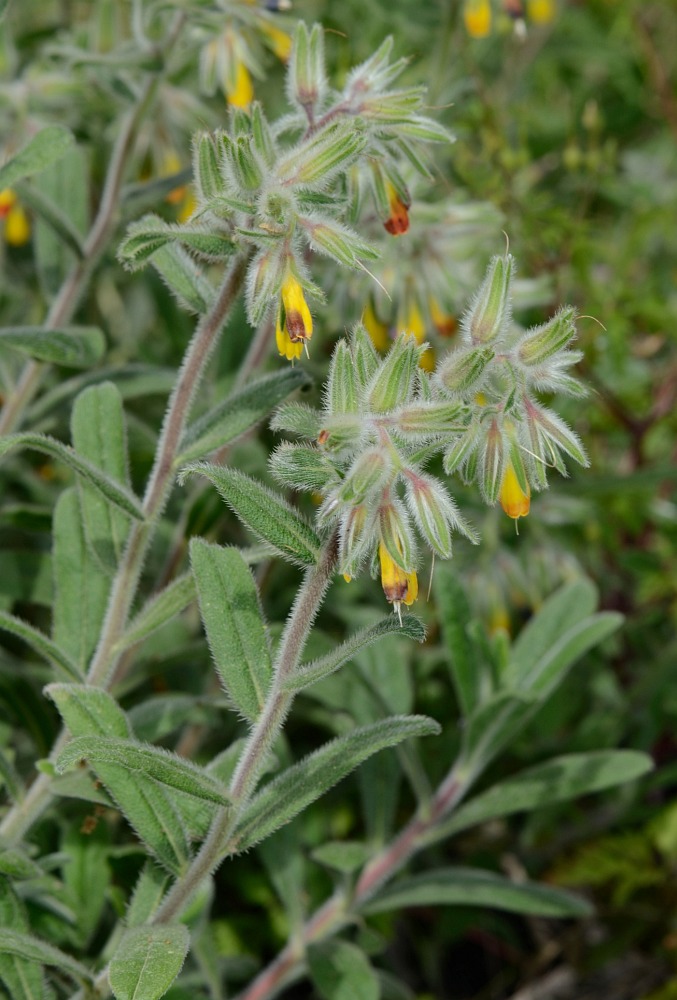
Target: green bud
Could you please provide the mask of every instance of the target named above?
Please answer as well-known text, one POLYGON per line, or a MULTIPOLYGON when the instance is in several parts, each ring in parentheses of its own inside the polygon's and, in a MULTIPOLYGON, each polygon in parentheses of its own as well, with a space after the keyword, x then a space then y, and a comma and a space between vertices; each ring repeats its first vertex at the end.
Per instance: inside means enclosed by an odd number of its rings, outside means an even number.
POLYGON ((503 434, 496 420, 492 420, 487 433, 482 456, 480 486, 483 496, 489 504, 493 504, 497 501, 501 485, 504 466, 504 443, 503 434))
POLYGON ((316 448, 282 442, 270 457, 270 465, 272 473, 281 484, 296 489, 319 491, 325 490, 330 486, 339 482, 339 476, 327 458, 316 448))
POLYGON ((204 133, 196 137, 194 144, 193 166, 194 174, 201 200, 206 202, 221 195, 224 190, 224 183, 219 164, 216 148, 211 135, 204 133))
POLYGON ((546 323, 527 332, 519 344, 518 351, 519 359, 526 365, 537 365, 541 364, 565 348, 576 335, 575 322, 575 309, 566 305, 553 318, 546 323))
POLYGON ((248 319, 254 327, 261 321, 270 307, 272 301, 278 293, 284 276, 286 264, 286 257, 279 246, 273 246, 260 251, 252 261, 248 268, 246 282, 246 302, 248 319))
POLYGON ((273 167, 276 159, 276 151, 274 138, 268 122, 259 103, 254 101, 251 111, 251 127, 254 146, 262 161, 269 169, 273 167))
POLYGON ((249 191, 254 191, 259 188, 263 179, 262 171, 253 148, 251 136, 238 138, 234 146, 234 152, 233 163, 235 178, 239 186, 249 191))
POLYGON ((370 337, 362 323, 357 323, 352 332, 351 346, 356 375, 361 389, 365 388, 371 380, 379 366, 380 360, 370 337))
POLYGON ((324 39, 322 26, 318 24, 314 25, 310 35, 304 22, 299 21, 295 32, 288 79, 288 93, 290 100, 295 102, 310 115, 317 104, 321 103, 326 91, 326 81, 324 67, 324 39))
POLYGON ((336 173, 343 170, 352 163, 363 150, 367 142, 367 138, 354 121, 330 124, 281 159, 278 166, 278 177, 283 184, 313 185, 326 182, 336 173))
POLYGON ((298 435, 312 440, 318 438, 322 429, 323 415, 317 410, 305 404, 293 401, 284 404, 277 409, 271 421, 271 429, 275 431, 282 431, 298 435))
POLYGON ((338 262, 347 266, 357 268, 361 259, 376 259, 379 255, 377 251, 351 230, 332 220, 326 219, 318 220, 307 218, 299 217, 298 222, 307 232, 309 241, 313 249, 325 254, 338 262))
POLYGON ((419 359, 425 345, 418 346, 413 336, 402 334, 396 340, 372 380, 369 390, 368 402, 371 410, 377 413, 383 413, 394 409, 406 402, 413 390, 419 359))
POLYGON ((464 393, 471 389, 476 388, 486 369, 495 356, 493 349, 486 347, 474 348, 456 350, 445 357, 438 369, 437 377, 442 386, 449 392, 464 393))
POLYGON ((458 402, 427 402, 412 404, 404 408, 397 414, 396 421, 397 430, 409 437, 420 439, 445 434, 462 432, 465 428, 467 421, 463 418, 466 412, 465 406, 458 402))
POLYGON ((418 473, 408 476, 406 491, 407 503, 421 533, 432 549, 444 558, 448 558, 451 554, 452 545, 451 530, 458 530, 476 544, 480 541, 475 531, 462 517, 456 505, 441 483, 433 477, 418 473))
POLYGON ((370 449, 359 456, 348 473, 339 493, 340 499, 347 503, 361 503, 376 492, 384 483, 390 472, 390 466, 381 450, 377 449, 370 449))
POLYGON ((351 506, 341 519, 339 533, 339 552, 338 556, 339 572, 351 576, 355 574, 369 546, 373 542, 368 509, 364 504, 357 506, 351 506))
POLYGON ((337 416, 327 417, 324 424, 317 437, 318 443, 330 453, 336 453, 346 450, 352 452, 359 437, 363 426, 361 417, 356 414, 345 414, 337 416))
POLYGON ((463 317, 461 325, 464 333, 474 344, 490 342, 500 337, 507 327, 510 317, 510 294, 511 282, 514 269, 514 258, 509 254, 503 257, 495 256, 491 261, 485 278, 468 311, 463 317))
POLYGON ((331 414, 356 413, 360 407, 359 387, 353 361, 349 347, 344 340, 340 340, 337 344, 333 354, 328 377, 327 402, 331 414))
POLYGON ((479 426, 473 423, 465 432, 445 453, 443 463, 445 471, 449 476, 463 466, 478 445, 479 431, 479 426))

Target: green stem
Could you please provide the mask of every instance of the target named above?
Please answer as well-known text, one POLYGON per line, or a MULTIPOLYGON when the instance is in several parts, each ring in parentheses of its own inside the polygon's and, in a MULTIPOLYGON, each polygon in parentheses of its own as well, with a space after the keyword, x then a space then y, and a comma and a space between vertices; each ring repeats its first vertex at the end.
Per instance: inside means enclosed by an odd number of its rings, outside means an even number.
MULTIPOLYGON (((107 247, 113 230, 117 222, 119 194, 128 158, 133 146, 139 127, 146 115, 164 75, 164 69, 145 81, 137 102, 124 121, 112 151, 97 214, 84 244, 82 257, 78 259, 65 279, 54 300, 43 325, 45 330, 52 330, 70 322, 86 287, 91 274, 107 247)), ((0 415, 0 435, 9 433, 19 425, 26 409, 39 386, 47 364, 31 360, 25 366, 0 415)), ((175 19, 162 48, 166 57, 178 39, 185 21, 185 14, 180 13, 175 19)))

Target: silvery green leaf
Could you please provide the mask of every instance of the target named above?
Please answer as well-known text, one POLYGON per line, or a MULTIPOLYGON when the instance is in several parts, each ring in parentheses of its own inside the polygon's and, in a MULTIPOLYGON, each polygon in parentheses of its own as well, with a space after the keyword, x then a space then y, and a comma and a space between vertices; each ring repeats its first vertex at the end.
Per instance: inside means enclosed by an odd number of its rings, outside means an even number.
POLYGON ((110 964, 109 974, 110 986, 116 1000, 157 1000, 165 994, 181 970, 190 946, 190 934, 185 924, 165 924, 156 926, 142 926, 130 927, 123 933, 110 964))
POLYGON ((23 354, 41 361, 76 368, 87 368, 93 366, 103 355, 105 348, 105 339, 100 329, 96 327, 74 326, 48 330, 42 327, 18 326, 0 328, 0 346, 6 346, 23 354))
POLYGON ((17 189, 21 202, 30 208, 33 213, 52 230, 52 234, 73 252, 78 259, 82 260, 85 255, 82 235, 70 217, 59 199, 45 192, 41 184, 19 182, 17 189))
POLYGON ((44 965, 57 967, 77 982, 90 984, 93 980, 93 976, 89 969, 64 952, 32 935, 4 927, 0 936, 0 955, 11 955, 44 965))
POLYGON ((0 850, 0 874, 8 877, 13 880, 21 880, 39 877, 44 875, 43 869, 26 855, 23 851, 16 849, 10 849, 6 850, 0 850))
POLYGON ((148 215, 129 226, 128 231, 118 250, 118 257, 121 263, 132 271, 145 265, 155 251, 169 243, 177 243, 208 258, 219 259, 232 255, 235 249, 233 242, 228 236, 217 233, 208 227, 195 223, 184 225, 168 223, 156 216, 148 215))
POLYGON ((141 641, 170 621, 188 606, 195 599, 195 586, 192 574, 185 573, 174 580, 146 603, 128 625, 123 635, 114 648, 121 652, 141 641))
POLYGON ((67 652, 63 650, 54 642, 33 626, 10 613, 0 610, 0 628, 18 637, 37 653, 53 665, 58 672, 69 679, 79 681, 83 676, 78 667, 71 659, 67 652))
POLYGON ((82 684, 51 684, 44 689, 44 693, 54 701, 65 724, 73 737, 88 736, 117 737, 124 739, 129 738, 131 734, 129 725, 125 714, 112 696, 103 690, 82 684))
MULTIPOLYGON (((110 382, 104 382, 86 389, 76 397, 71 416, 71 434, 75 451, 125 489, 129 489, 129 480, 126 429, 121 396, 116 386, 110 382)), ((129 518, 105 499, 92 485, 79 479, 78 487, 84 534, 89 547, 104 570, 114 572, 121 556, 129 531, 129 518)))
POLYGON ((285 683, 285 690, 298 691, 333 673, 346 663, 351 661, 361 651, 385 636, 394 634, 421 642, 425 637, 425 627, 422 621, 413 615, 404 615, 401 622, 396 616, 390 615, 374 625, 364 628, 317 660, 302 665, 285 683))
POLYGON ((214 290, 208 279, 204 275, 203 271, 183 247, 176 244, 166 244, 154 252, 151 262, 181 306, 190 312, 200 315, 208 311, 214 297, 214 290))
POLYGON ((218 196, 223 192, 225 185, 220 169, 218 157, 212 136, 206 132, 194 136, 193 143, 193 168, 195 180, 201 200, 205 201, 218 196))
POLYGON ((108 501, 137 520, 143 520, 144 516, 142 508, 137 498, 126 488, 113 480, 90 462, 76 453, 74 449, 49 436, 30 432, 23 432, 5 436, 0 441, 0 458, 17 447, 32 449, 49 455, 65 463, 90 484, 108 501))
MULTIPOLYGON (((89 157, 83 147, 74 145, 46 168, 35 183, 42 195, 60 208, 82 240, 90 227, 90 193, 89 189, 90 167, 89 157)), ((82 260, 81 254, 70 249, 70 240, 65 245, 63 239, 50 220, 38 214, 35 220, 33 242, 37 272, 46 297, 51 298, 56 296, 74 265, 82 260)))
POLYGON ((37 132, 20 151, 0 167, 0 189, 11 187, 19 181, 40 172, 64 155, 74 141, 74 137, 71 131, 63 126, 57 125, 51 125, 37 132))
POLYGON ((125 916, 126 927, 133 927, 149 923, 163 899, 167 886, 167 874, 152 861, 148 860, 141 871, 133 891, 125 916))
POLYGON ((379 1000, 380 988, 376 974, 364 952, 354 944, 339 939, 328 942, 314 944, 309 948, 307 957, 311 979, 323 1000, 379 1000))
POLYGON ((313 529, 286 500, 256 480, 235 469, 202 463, 193 463, 182 469, 182 480, 189 474, 196 473, 206 476, 216 487, 221 496, 246 527, 260 539, 269 544, 284 557, 295 564, 314 565, 320 556, 321 541, 313 529))
POLYGON ((258 842, 292 819, 330 788, 375 753, 411 737, 438 734, 439 725, 431 719, 420 716, 394 716, 370 725, 357 728, 347 734, 329 742, 288 769, 259 791, 244 810, 235 834, 236 850, 242 851, 258 842))
POLYGON ((518 812, 535 810, 540 807, 594 793, 632 781, 652 770, 654 766, 652 759, 646 754, 628 750, 613 750, 565 755, 551 759, 506 779, 458 807, 450 817, 435 825, 425 837, 425 844, 432 844, 475 825, 518 812))
POLYGON ((252 723, 257 719, 263 707, 272 677, 272 670, 268 640, 260 606, 258 594, 251 572, 237 549, 217 546, 195 537, 190 544, 192 570, 195 578, 200 609, 209 645, 216 669, 237 711, 252 723))
POLYGON ((310 385, 310 379, 301 368, 289 368, 261 377, 238 391, 201 417, 185 431, 180 447, 176 465, 199 458, 231 442, 255 426, 268 415, 270 411, 292 392, 310 385))
POLYGON ((280 484, 295 489, 321 491, 340 482, 339 476, 330 461, 318 448, 282 442, 271 455, 269 462, 270 471, 280 484))
MULTIPOLYGON (((41 967, 32 959, 21 957, 17 954, 3 953, 0 949, 0 979, 14 1000, 15 996, 21 1000, 43 1000, 44 981, 41 967)), ((3 932, 5 928, 27 933, 29 929, 28 921, 24 906, 8 879, 0 877, 0 926, 3 932)))
POLYGON ((56 762, 56 770, 60 775, 85 758, 97 774, 101 765, 114 764, 136 776, 142 777, 200 800, 204 800, 228 807, 230 801, 225 789, 203 769, 161 748, 120 738, 96 736, 84 736, 73 739, 61 752, 56 762))
POLYGON ((276 411, 271 420, 271 429, 299 435, 312 440, 316 440, 321 430, 324 417, 322 413, 306 404, 292 402, 280 406, 276 411))
POLYGON ((326 394, 327 406, 331 415, 338 415, 358 412, 360 407, 360 388, 350 348, 346 341, 342 339, 337 344, 332 355, 327 383, 326 394))
POLYGON ((368 914, 415 906, 447 905, 452 906, 483 906, 512 912, 559 918, 572 918, 589 916, 592 911, 590 904, 575 895, 552 886, 529 882, 515 883, 495 873, 474 868, 458 867, 439 869, 402 879, 384 888, 361 909, 368 914))

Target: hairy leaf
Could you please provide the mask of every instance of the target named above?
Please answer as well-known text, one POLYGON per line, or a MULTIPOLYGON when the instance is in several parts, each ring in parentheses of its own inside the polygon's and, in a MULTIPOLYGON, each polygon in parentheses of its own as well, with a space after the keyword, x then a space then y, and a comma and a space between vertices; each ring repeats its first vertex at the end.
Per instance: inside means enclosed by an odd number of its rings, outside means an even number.
POLYGON ((190 945, 190 935, 187 927, 182 924, 165 924, 165 925, 128 928, 124 933, 111 960, 109 974, 110 985, 116 1000, 157 1000, 162 997, 181 970, 190 945))
POLYGON ((6 346, 38 360, 74 368, 87 368, 93 366, 103 355, 105 348, 105 338, 99 327, 74 326, 48 330, 41 327, 25 326, 13 326, 0 329, 0 346, 6 346))

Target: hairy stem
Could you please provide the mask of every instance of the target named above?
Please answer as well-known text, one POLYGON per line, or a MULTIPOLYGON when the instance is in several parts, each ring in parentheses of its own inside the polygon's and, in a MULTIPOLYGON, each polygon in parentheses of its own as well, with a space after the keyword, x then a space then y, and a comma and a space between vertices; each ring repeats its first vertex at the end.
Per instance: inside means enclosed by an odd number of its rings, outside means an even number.
POLYGON ((392 842, 366 864, 359 877, 351 899, 339 892, 333 896, 309 918, 302 930, 251 983, 235 1000, 269 1000, 302 974, 304 966, 304 951, 314 941, 328 937, 337 932, 379 888, 393 877, 423 844, 425 836, 439 821, 453 810, 467 790, 470 779, 461 780, 454 767, 438 788, 425 814, 415 816, 392 842))
MULTIPOLYGON (((66 277, 53 302, 43 325, 45 330, 52 330, 70 322, 85 290, 92 272, 107 247, 118 218, 119 195, 127 161, 139 129, 156 94, 164 73, 164 69, 145 80, 136 103, 124 121, 113 148, 97 213, 83 247, 83 253, 66 277)), ((0 415, 0 435, 9 433, 20 424, 24 413, 39 386, 46 364, 32 360, 27 362, 0 415)), ((185 21, 185 13, 180 13, 176 16, 161 50, 167 56, 179 37, 185 21)))

